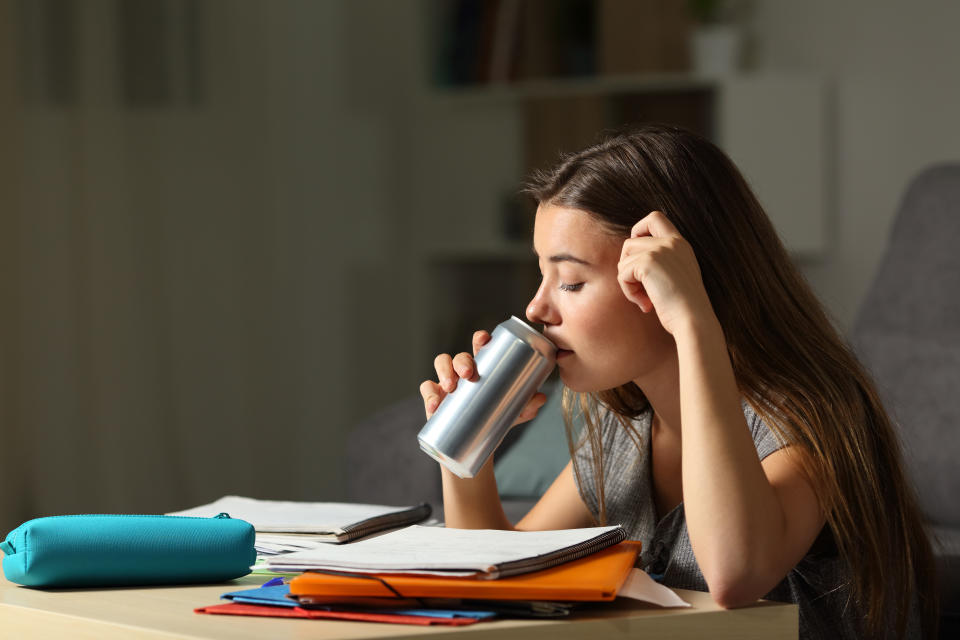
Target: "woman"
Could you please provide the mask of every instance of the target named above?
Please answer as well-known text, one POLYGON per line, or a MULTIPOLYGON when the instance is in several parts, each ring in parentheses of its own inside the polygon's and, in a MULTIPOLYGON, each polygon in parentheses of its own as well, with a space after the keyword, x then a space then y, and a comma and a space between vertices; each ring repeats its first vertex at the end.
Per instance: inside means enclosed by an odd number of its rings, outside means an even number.
MULTIPOLYGON (((620 523, 643 544, 642 566, 669 586, 707 590, 722 607, 736 607, 763 597, 799 604, 801 637, 915 637, 934 633, 936 609, 932 558, 914 496, 905 478, 896 437, 869 378, 837 334, 811 290, 791 262, 766 215, 731 161, 710 142, 678 128, 651 126, 613 138, 564 159, 551 171, 536 173, 527 190, 538 202, 533 242, 543 279, 526 312, 557 345, 568 425, 575 404, 587 425, 575 444, 571 436, 572 460, 516 529, 540 530, 620 523)), ((461 479, 442 469, 446 525, 467 528, 514 528, 502 511, 490 462, 474 479, 461 479)), ((428 417, 458 382, 476 375, 473 357, 465 353, 436 357, 437 382, 427 380, 420 386, 428 417)), ((546 398, 537 393, 517 422, 531 419, 546 398)), ((482 330, 473 336, 474 355, 490 338, 482 330)))

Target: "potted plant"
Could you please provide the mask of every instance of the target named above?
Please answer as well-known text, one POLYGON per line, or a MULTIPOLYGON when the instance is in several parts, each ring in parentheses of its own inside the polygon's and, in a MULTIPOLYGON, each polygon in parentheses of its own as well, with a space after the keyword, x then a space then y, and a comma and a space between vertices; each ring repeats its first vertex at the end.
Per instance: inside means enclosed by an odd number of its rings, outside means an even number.
POLYGON ((689 6, 694 25, 690 35, 691 63, 693 72, 698 75, 715 77, 735 74, 742 66, 744 36, 742 24, 747 11, 747 0, 689 0, 689 6))

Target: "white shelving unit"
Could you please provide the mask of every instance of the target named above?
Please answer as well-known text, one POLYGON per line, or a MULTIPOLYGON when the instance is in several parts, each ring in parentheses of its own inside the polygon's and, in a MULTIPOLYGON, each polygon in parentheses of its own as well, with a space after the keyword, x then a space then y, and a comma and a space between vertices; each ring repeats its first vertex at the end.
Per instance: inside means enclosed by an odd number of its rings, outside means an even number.
POLYGON ((429 95, 428 102, 454 106, 470 106, 535 99, 580 96, 612 95, 626 93, 666 93, 694 89, 712 89, 718 84, 717 80, 684 73, 648 73, 644 74, 627 74, 564 78, 560 79, 534 79, 508 84, 491 84, 478 86, 438 88, 429 95))
MULTIPOLYGON (((472 149, 471 140, 480 132, 480 155, 490 157, 491 166, 487 172, 489 193, 505 194, 523 178, 524 107, 534 101, 594 98, 613 101, 631 96, 662 96, 699 91, 711 94, 712 139, 734 159, 760 198, 790 252, 804 259, 814 258, 827 247, 827 171, 829 164, 827 89, 822 78, 806 74, 771 74, 710 78, 671 73, 665 74, 628 75, 565 80, 539 80, 508 85, 439 89, 423 97, 419 108, 439 140, 456 141, 461 151, 472 149), (504 176, 504 169, 514 169, 517 173, 504 176)), ((457 150, 448 149, 453 162, 440 167, 430 158, 422 158, 435 181, 443 170, 458 171, 463 165, 456 160, 457 150)), ((490 251, 505 244, 495 233, 479 244, 490 251)), ((482 212, 466 209, 463 214, 478 223, 482 212)), ((471 184, 484 177, 475 169, 471 184)), ((477 198, 489 203, 477 185, 477 198)), ((463 177, 450 176, 452 183, 463 183, 463 177)), ((450 223, 451 212, 443 209, 442 216, 450 223)), ((621 126, 627 122, 608 122, 604 126, 621 126)), ((476 248, 468 241, 467 248, 476 248)))
MULTIPOLYGON (((828 224, 827 181, 829 162, 827 91, 824 81, 812 75, 745 75, 726 78, 706 78, 688 74, 668 73, 596 77, 434 90, 423 95, 417 105, 417 159, 409 168, 418 200, 412 203, 420 252, 425 258, 420 274, 424 326, 465 326, 473 310, 437 307, 436 289, 453 285, 448 273, 438 272, 440 264, 449 269, 486 260, 494 270, 513 262, 520 274, 525 263, 535 272, 529 234, 507 237, 502 233, 503 204, 511 193, 516 193, 528 169, 525 144, 530 104, 562 104, 565 100, 615 105, 619 101, 657 99, 696 94, 704 96, 710 137, 734 159, 762 202, 788 249, 799 260, 814 260, 826 249, 828 224)), ((510 290, 516 299, 503 298, 503 316, 522 310, 523 294, 510 290)), ((429 351, 438 331, 428 328, 423 347, 429 351)), ((596 130, 628 123, 609 120, 596 130)), ((468 289, 477 284, 464 281, 459 286, 468 289)))

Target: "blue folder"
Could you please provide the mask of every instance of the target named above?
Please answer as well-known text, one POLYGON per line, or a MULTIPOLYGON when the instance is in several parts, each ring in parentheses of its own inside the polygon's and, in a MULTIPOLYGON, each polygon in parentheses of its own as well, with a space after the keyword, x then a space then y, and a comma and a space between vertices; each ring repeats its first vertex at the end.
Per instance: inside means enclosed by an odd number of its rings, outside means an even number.
MULTIPOLYGON (((266 606, 291 607, 299 606, 296 601, 287 597, 290 591, 288 584, 278 584, 275 578, 260 587, 225 593, 220 598, 230 600, 236 603, 266 606)), ((368 609, 380 613, 389 613, 403 615, 413 615, 427 617, 446 618, 464 617, 486 619, 497 615, 492 611, 481 611, 424 609, 384 608, 382 609, 368 609)), ((343 605, 327 607, 312 607, 316 608, 325 608, 335 610, 342 609, 343 605)))

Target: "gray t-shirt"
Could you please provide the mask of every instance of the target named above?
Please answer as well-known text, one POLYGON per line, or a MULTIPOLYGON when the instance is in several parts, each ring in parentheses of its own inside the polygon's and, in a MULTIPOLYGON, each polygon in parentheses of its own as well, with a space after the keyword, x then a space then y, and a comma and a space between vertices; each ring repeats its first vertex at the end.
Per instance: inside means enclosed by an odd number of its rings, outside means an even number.
MULTIPOLYGON (((604 460, 606 516, 609 524, 619 523, 626 529, 629 539, 642 540, 641 567, 669 587, 704 591, 708 588, 693 553, 687 531, 683 502, 657 521, 650 462, 650 438, 652 411, 648 410, 635 419, 633 424, 641 440, 639 449, 624 427, 611 415, 605 416, 601 428, 604 460)), ((848 604, 849 588, 848 569, 838 555, 827 525, 807 554, 765 598, 770 600, 796 603, 799 607, 800 638, 857 638, 852 603, 848 604)), ((590 445, 587 441, 577 452, 576 456, 581 475, 580 494, 595 517, 599 518, 599 507, 590 445)), ((760 460, 784 446, 756 413, 744 402, 744 414, 760 460)), ((907 637, 919 637, 915 624, 911 624, 907 637)))

